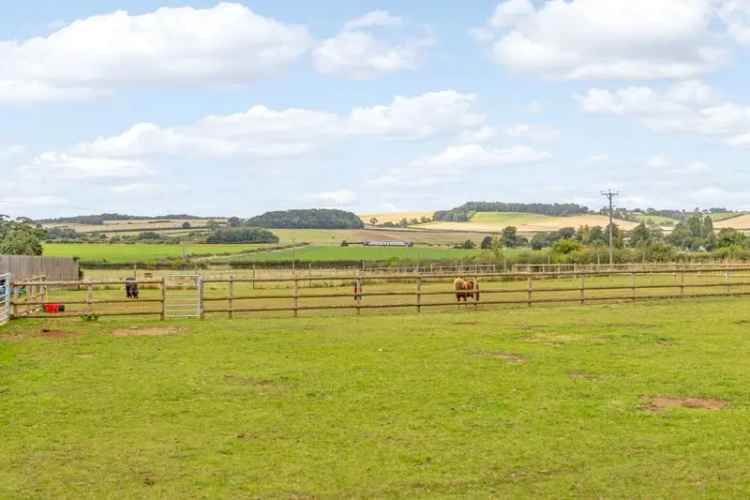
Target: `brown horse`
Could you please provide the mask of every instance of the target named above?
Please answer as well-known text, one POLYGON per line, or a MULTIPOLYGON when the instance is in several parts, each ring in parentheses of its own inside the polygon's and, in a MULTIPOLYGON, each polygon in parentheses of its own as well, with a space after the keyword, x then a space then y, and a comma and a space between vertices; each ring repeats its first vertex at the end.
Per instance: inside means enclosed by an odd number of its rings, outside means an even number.
POLYGON ((464 279, 459 277, 454 280, 454 289, 456 293, 456 298, 457 302, 468 302, 469 299, 479 301, 479 296, 478 283, 473 279, 464 279))

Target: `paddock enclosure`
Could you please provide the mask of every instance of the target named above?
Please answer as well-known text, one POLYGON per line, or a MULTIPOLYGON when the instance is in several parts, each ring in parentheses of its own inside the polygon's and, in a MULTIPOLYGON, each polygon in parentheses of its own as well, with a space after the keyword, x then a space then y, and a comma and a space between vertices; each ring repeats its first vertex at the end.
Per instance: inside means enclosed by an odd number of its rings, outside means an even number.
POLYGON ((163 320, 175 318, 200 318, 250 316, 296 316, 312 314, 373 314, 400 310, 422 312, 460 308, 477 310, 495 307, 528 307, 555 304, 580 304, 667 299, 750 295, 750 267, 687 267, 682 269, 671 268, 634 271, 630 270, 511 273, 464 272, 461 276, 477 281, 480 298, 458 305, 453 284, 456 274, 422 273, 399 274, 348 272, 327 276, 294 273, 272 277, 262 277, 247 273, 150 273, 129 282, 138 284, 138 299, 127 298, 125 279, 70 281, 33 280, 27 281, 14 280, 10 286, 11 318, 35 318, 97 316, 150 316, 163 320))

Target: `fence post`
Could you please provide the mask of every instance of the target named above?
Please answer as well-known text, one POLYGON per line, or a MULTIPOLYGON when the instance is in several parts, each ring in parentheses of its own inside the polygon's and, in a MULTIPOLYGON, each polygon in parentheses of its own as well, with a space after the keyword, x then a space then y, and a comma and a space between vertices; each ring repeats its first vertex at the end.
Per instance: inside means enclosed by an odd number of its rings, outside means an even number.
POLYGON ((202 277, 198 277, 198 300, 199 316, 201 320, 205 319, 204 296, 204 285, 202 277))
POLYGON ((725 271, 725 278, 727 295, 731 296, 732 295, 731 290, 731 286, 730 282, 729 271, 725 271))
POLYGON ((299 311, 298 313, 299 301, 299 281, 297 277, 295 275, 294 282, 294 317, 298 317, 299 311))
POLYGON ((528 278, 528 286, 527 290, 528 296, 527 303, 528 301, 528 307, 532 307, 532 301, 533 285, 532 278, 530 275, 528 278))
POLYGON ((637 298, 636 297, 636 274, 631 272, 632 297, 633 302, 636 302, 637 298))
POLYGON ((229 302, 229 311, 228 313, 229 319, 233 319, 233 313, 234 291, 234 277, 232 274, 229 278, 229 302))
POLYGON ((422 278, 421 273, 417 278, 417 312, 421 314, 421 294, 422 282, 422 278))
POLYGON ((585 274, 581 274, 580 298, 580 303, 581 305, 585 305, 585 274))
POLYGON ((87 306, 87 310, 88 314, 93 314, 93 285, 89 284, 87 286, 87 296, 86 300, 87 306))
POLYGON ((680 271, 680 295, 682 299, 684 297, 685 289, 685 275, 684 271, 680 271))
POLYGON ((253 263, 252 274, 252 289, 255 290, 256 288, 255 280, 256 278, 256 265, 257 264, 253 263))
POLYGON ((166 277, 162 276, 160 285, 161 291, 161 307, 160 318, 163 322, 166 318, 166 277))

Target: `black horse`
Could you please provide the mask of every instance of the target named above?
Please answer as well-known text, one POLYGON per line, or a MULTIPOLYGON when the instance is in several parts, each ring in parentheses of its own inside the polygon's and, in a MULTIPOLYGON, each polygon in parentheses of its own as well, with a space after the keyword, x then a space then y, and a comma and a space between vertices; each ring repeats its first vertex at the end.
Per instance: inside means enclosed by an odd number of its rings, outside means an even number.
POLYGON ((125 283, 126 293, 128 299, 139 299, 139 287, 137 283, 134 278, 127 278, 125 283))

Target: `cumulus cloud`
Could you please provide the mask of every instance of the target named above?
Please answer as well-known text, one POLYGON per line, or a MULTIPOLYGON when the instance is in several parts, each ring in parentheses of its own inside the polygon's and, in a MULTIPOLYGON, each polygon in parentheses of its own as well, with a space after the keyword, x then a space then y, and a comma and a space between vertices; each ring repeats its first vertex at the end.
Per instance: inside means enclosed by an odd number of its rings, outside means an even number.
POLYGON ((332 207, 351 206, 357 201, 357 195, 353 191, 345 189, 319 193, 311 195, 308 198, 327 207, 332 207))
POLYGON ((316 68, 322 73, 336 75, 356 79, 368 79, 382 74, 404 70, 416 69, 426 49, 435 45, 435 40, 429 32, 418 36, 409 36, 375 33, 372 28, 387 28, 391 30, 404 24, 403 20, 385 11, 374 11, 347 22, 343 30, 334 37, 322 41, 315 49, 313 55, 316 68))
POLYGON ((452 91, 439 91, 412 97, 396 96, 389 104, 355 108, 347 115, 304 109, 274 110, 264 106, 255 106, 242 113, 208 116, 194 123, 181 126, 165 127, 152 123, 137 124, 117 135, 97 138, 74 146, 65 151, 43 153, 24 167, 26 171, 55 173, 66 178, 115 178, 148 175, 151 171, 146 165, 155 158, 170 157, 183 159, 280 158, 299 156, 334 142, 362 137, 413 140, 441 135, 456 136, 468 131, 481 131, 486 117, 475 110, 476 96, 452 91))
POLYGON ((75 154, 88 157, 139 158, 162 155, 193 157, 224 158, 238 156, 248 156, 266 158, 296 156, 306 153, 324 144, 353 137, 382 137, 414 139, 445 133, 455 133, 482 127, 485 117, 474 110, 475 96, 451 91, 429 93, 414 97, 397 97, 387 105, 356 108, 346 115, 302 109, 273 110, 263 106, 255 106, 243 113, 209 116, 193 124, 169 128, 149 123, 137 124, 119 135, 99 138, 76 146, 73 150, 75 154))
POLYGON ((505 133, 511 137, 519 139, 526 139, 535 142, 553 142, 560 139, 561 133, 558 129, 544 125, 534 124, 517 124, 506 129, 505 133))
POLYGON ((21 167, 21 174, 30 177, 34 177, 54 175, 56 179, 72 180, 99 179, 124 179, 152 175, 151 171, 140 161, 102 157, 93 157, 81 156, 63 153, 50 152, 39 155, 31 162, 21 167))
POLYGON ((211 8, 163 8, 141 15, 131 15, 123 11, 81 19, 61 28, 48 36, 19 40, 0 41, 0 58, 3 62, 3 71, 0 77, 0 102, 24 102, 90 99, 106 95, 117 87, 144 84, 168 84, 188 85, 208 83, 246 83, 275 72, 301 57, 313 44, 305 27, 290 25, 258 15, 243 5, 235 3, 221 3, 211 8))
POLYGON ((716 15, 715 0, 552 0, 534 5, 530 0, 506 0, 500 3, 486 26, 471 31, 475 38, 488 45, 493 60, 514 69, 542 74, 548 77, 566 79, 675 79, 694 78, 714 69, 727 59, 726 50, 712 40, 711 24, 716 15))
POLYGON ((740 147, 750 145, 750 107, 738 104, 724 99, 707 84, 697 81, 691 81, 675 84, 664 90, 657 90, 650 87, 629 87, 617 90, 590 89, 585 95, 578 97, 583 110, 589 113, 631 116, 637 119, 647 127, 661 133, 677 133, 699 135, 719 138, 728 144, 740 147))
POLYGON ((391 169, 384 174, 370 181, 369 185, 378 187, 417 186, 429 186, 452 179, 460 177, 470 170, 479 169, 538 163, 550 159, 550 154, 527 146, 515 146, 507 148, 499 148, 477 144, 464 144, 466 145, 449 146, 439 153, 412 161, 405 167, 391 169))

